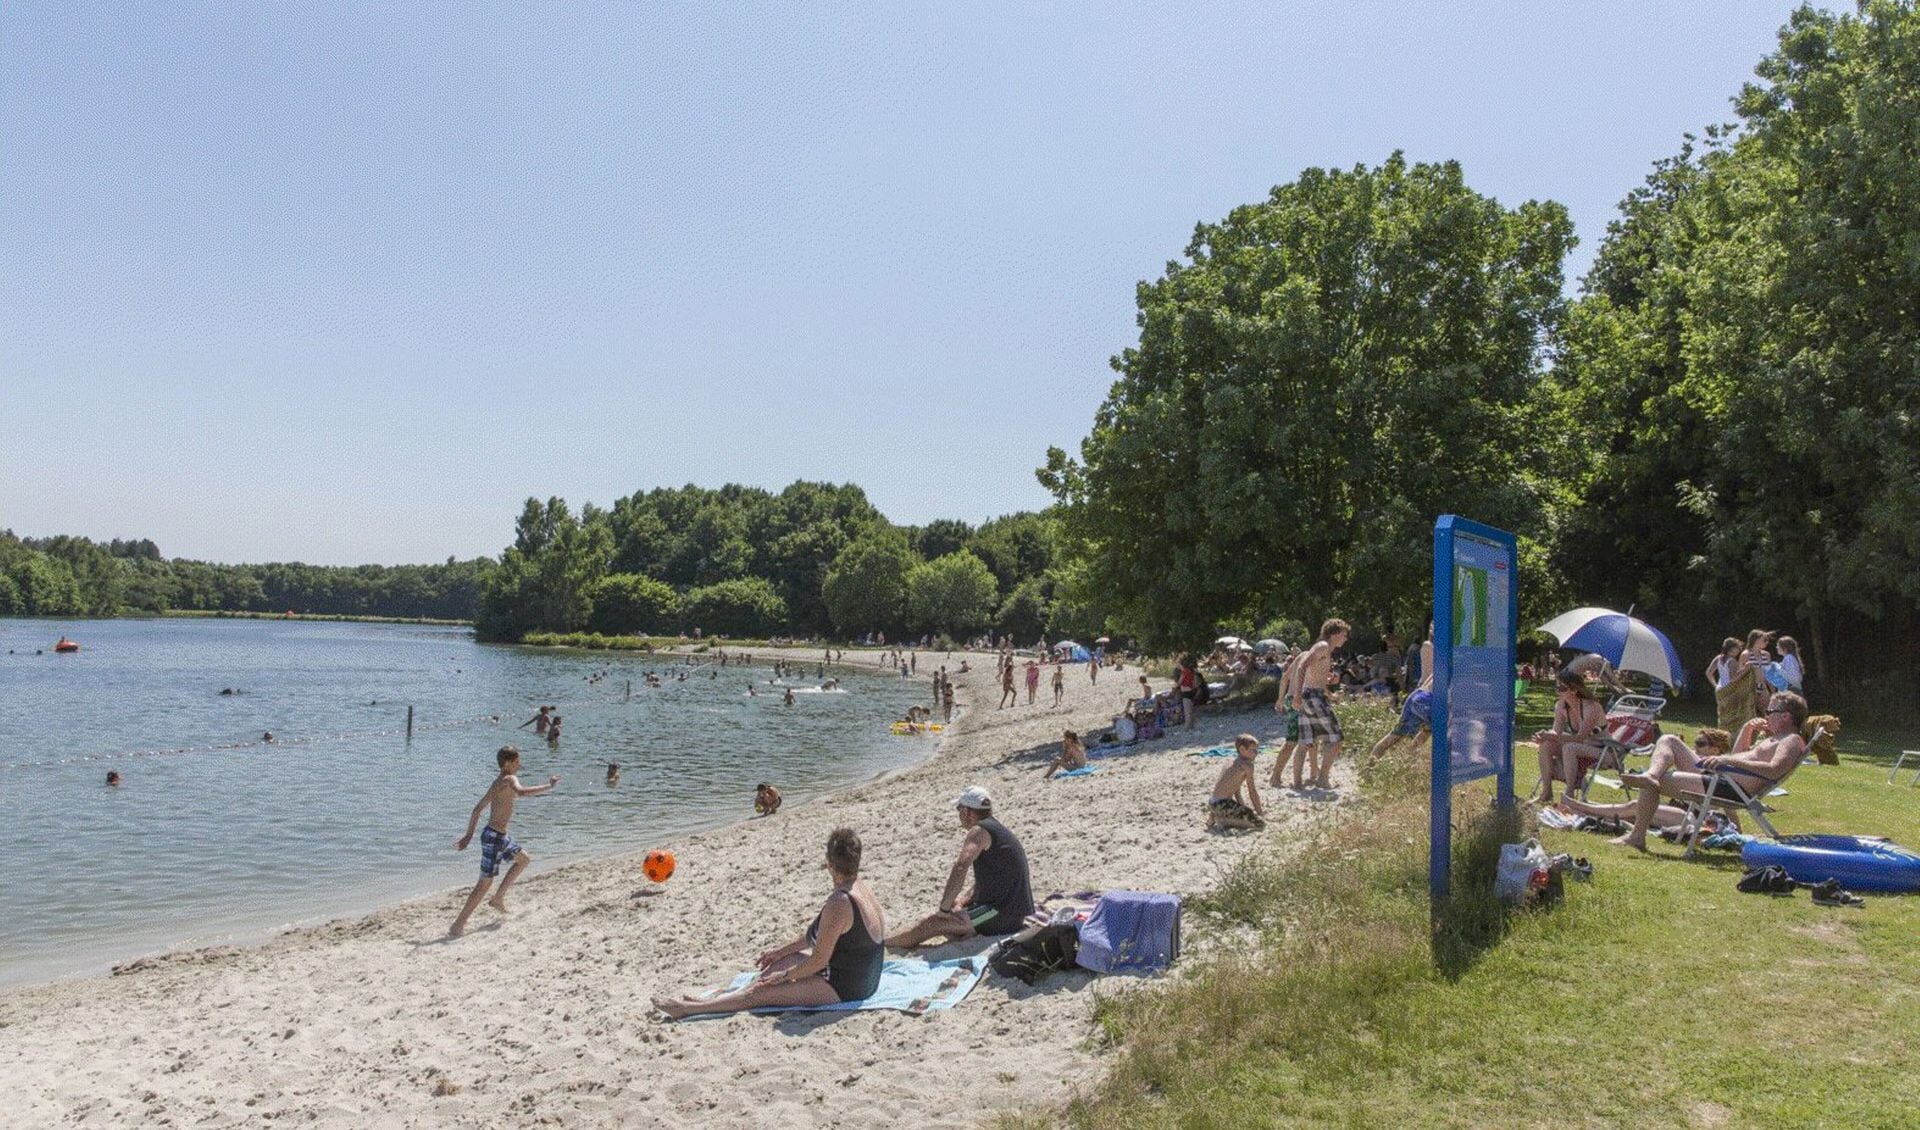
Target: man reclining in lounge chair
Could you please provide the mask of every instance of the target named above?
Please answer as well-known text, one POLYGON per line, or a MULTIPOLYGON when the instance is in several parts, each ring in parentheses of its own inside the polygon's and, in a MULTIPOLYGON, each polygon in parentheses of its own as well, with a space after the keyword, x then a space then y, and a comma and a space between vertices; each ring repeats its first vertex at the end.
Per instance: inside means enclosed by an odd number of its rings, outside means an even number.
POLYGON ((1613 842, 1645 850, 1647 833, 1652 824, 1662 794, 1681 800, 1687 794, 1698 796, 1705 791, 1707 776, 1717 771, 1729 773, 1716 797, 1738 803, 1744 798, 1724 788, 1729 778, 1750 795, 1765 793, 1787 777, 1809 750, 1800 732, 1809 712, 1805 700, 1797 694, 1783 692, 1771 696, 1765 718, 1752 720, 1742 727, 1731 754, 1696 758, 1684 743, 1661 740, 1647 774, 1622 774, 1623 783, 1639 789, 1633 828, 1613 842), (1763 731, 1767 737, 1755 741, 1763 731))
MULTIPOLYGON (((1732 738, 1723 730, 1708 727, 1697 734, 1691 752, 1677 735, 1663 735, 1655 747, 1655 761, 1646 776, 1655 776, 1654 770, 1662 766, 1671 767, 1684 761, 1688 766, 1697 765, 1700 759, 1728 753, 1732 738)), ((1638 799, 1612 804, 1594 804, 1582 800, 1570 791, 1566 791, 1555 806, 1569 814, 1591 816, 1601 820, 1612 819, 1631 821, 1637 813, 1638 799)), ((1662 803, 1656 807, 1651 828, 1663 829, 1681 826, 1687 817, 1686 808, 1662 803)))

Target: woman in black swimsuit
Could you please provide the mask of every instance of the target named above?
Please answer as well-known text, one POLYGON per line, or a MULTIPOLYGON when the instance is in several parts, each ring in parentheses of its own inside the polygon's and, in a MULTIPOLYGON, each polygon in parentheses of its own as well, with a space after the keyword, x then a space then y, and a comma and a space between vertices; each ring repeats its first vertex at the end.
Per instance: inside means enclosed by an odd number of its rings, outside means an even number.
POLYGON ((825 865, 832 877, 833 890, 805 935, 759 955, 759 974, 743 988, 708 998, 654 998, 653 1006, 673 1019, 700 1014, 728 1013, 761 1008, 827 1005, 870 997, 878 987, 884 954, 880 939, 885 936, 883 912, 870 886, 859 877, 862 845, 854 832, 843 827, 829 834, 825 865))

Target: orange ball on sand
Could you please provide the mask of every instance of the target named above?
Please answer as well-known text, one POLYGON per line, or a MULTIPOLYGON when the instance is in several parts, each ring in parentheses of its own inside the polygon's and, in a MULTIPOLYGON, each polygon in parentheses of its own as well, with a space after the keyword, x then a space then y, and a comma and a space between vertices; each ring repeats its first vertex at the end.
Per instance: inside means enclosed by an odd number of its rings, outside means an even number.
POLYGON ((649 851, 643 860, 643 871, 648 879, 656 883, 665 883, 672 875, 675 868, 675 858, 672 852, 660 849, 649 851))

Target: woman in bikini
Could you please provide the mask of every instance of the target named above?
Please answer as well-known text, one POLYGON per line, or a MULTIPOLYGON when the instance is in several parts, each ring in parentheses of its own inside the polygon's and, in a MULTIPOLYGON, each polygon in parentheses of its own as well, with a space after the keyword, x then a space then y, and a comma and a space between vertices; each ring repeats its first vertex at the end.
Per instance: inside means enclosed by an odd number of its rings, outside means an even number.
POLYGON ((1547 805, 1553 802, 1552 784, 1556 779, 1565 782, 1570 790, 1580 777, 1580 761, 1597 762, 1603 751, 1587 742, 1605 732, 1605 707, 1589 695, 1584 677, 1576 672, 1563 670, 1556 679, 1557 694, 1551 728, 1533 735, 1539 754, 1539 787, 1531 800, 1547 805))
POLYGON ((1694 757, 1682 747, 1677 751, 1662 743, 1668 755, 1663 759, 1659 748, 1647 774, 1623 774, 1623 782, 1639 789, 1633 828, 1613 842, 1645 850, 1645 838, 1663 794, 1676 799, 1703 794, 1707 776, 1717 771, 1725 773, 1715 797, 1737 802, 1744 799, 1728 787, 1729 778, 1750 796, 1770 789, 1794 770, 1809 748, 1800 733, 1809 712, 1804 698, 1785 691, 1771 696, 1763 719, 1755 719, 1743 726, 1730 754, 1694 757), (1680 768, 1686 762, 1691 762, 1691 768, 1680 768))
POLYGON ((765 1008, 829 1005, 868 998, 878 989, 884 953, 880 940, 886 935, 883 911, 871 887, 859 877, 862 849, 858 835, 843 827, 828 836, 824 867, 832 876, 833 890, 807 931, 793 941, 760 954, 757 975, 744 987, 710 997, 654 997, 653 1006, 671 1019, 765 1008))

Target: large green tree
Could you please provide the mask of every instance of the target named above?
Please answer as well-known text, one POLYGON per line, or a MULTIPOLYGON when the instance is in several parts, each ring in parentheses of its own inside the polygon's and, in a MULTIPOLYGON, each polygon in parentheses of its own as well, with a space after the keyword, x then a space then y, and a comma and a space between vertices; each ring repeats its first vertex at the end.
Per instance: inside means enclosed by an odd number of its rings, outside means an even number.
POLYGON ((516 524, 515 543, 504 552, 499 569, 491 573, 481 594, 475 632, 482 639, 515 640, 532 631, 572 632, 585 627, 591 608, 592 587, 605 573, 612 551, 612 537, 606 522, 597 519, 590 506, 585 517, 575 517, 564 500, 555 496, 544 503, 529 497, 516 524))
POLYGON ((981 560, 963 549, 916 566, 907 577, 908 605, 911 623, 915 629, 959 635, 971 633, 987 626, 995 607, 998 586, 993 575, 981 560))
POLYGON ((904 536, 894 529, 876 529, 850 544, 835 559, 823 582, 823 597, 833 625, 844 638, 879 630, 898 635, 907 612, 907 578, 917 561, 904 536))
POLYGON ((1221 620, 1261 621, 1281 612, 1414 617, 1428 587, 1431 522, 1450 510, 1538 537, 1548 530, 1553 488, 1545 479, 1539 438, 1551 429, 1536 393, 1546 343, 1563 305, 1561 262, 1574 240, 1564 208, 1548 201, 1509 208, 1468 188, 1457 163, 1410 165, 1397 153, 1379 167, 1310 171, 1216 223, 1199 225, 1183 260, 1137 290, 1139 342, 1112 361, 1119 374, 1075 460, 1053 448, 1040 477, 1061 501, 1070 539, 1085 556, 1086 582, 1111 601, 1112 613, 1155 648, 1202 643, 1221 620))
POLYGON ((1704 153, 1666 161, 1621 208, 1570 324, 1563 381, 1596 408, 1586 416, 1595 462, 1579 485, 1584 505, 1561 544, 1566 568, 1596 591, 1671 610, 1699 651, 1724 632, 1749 626, 1790 627, 1806 642, 1815 678, 1911 678, 1920 641, 1920 336, 1920 108, 1920 16, 1910 3, 1870 2, 1855 16, 1798 10, 1737 100, 1738 126, 1708 133, 1704 153))

